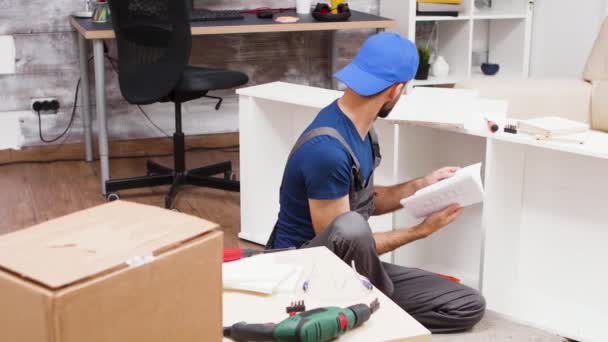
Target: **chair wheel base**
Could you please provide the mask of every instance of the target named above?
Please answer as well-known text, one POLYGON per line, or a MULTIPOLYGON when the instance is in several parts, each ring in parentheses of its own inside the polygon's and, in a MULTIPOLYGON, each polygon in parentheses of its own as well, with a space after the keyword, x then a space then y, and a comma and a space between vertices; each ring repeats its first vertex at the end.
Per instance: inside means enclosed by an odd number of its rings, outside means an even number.
POLYGON ((174 204, 180 188, 185 185, 190 185, 229 191, 234 192, 240 192, 240 184, 236 179, 236 174, 232 169, 231 161, 222 162, 190 170, 184 172, 176 171, 156 163, 149 161, 146 168, 147 176, 110 180, 106 182, 107 202, 121 199, 117 191, 155 186, 170 185, 170 188, 164 199, 164 205, 166 209, 174 209, 174 204))
POLYGON ((231 170, 229 171, 224 172, 224 179, 227 180, 232 181, 236 181, 236 173, 235 175, 234 171, 231 170))

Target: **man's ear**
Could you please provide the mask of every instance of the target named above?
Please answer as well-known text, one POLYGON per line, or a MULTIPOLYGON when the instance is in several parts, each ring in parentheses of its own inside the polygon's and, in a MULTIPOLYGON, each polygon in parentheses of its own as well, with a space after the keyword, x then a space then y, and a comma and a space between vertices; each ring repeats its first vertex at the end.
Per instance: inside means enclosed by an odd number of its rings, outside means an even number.
POLYGON ((402 96, 405 88, 405 83, 399 83, 392 85, 391 88, 389 95, 389 101, 393 101, 397 99, 402 96))

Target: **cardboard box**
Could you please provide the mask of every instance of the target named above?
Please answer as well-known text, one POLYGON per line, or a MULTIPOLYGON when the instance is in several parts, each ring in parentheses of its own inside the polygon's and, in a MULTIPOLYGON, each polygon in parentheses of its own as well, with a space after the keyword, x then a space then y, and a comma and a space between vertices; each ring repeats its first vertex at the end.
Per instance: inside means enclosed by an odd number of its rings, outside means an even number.
POLYGON ((25 230, 0 237, 0 342, 192 342, 220 341, 222 333, 222 286, 221 281, 222 233, 215 230, 216 224, 194 217, 154 207, 120 201, 116 201, 50 221, 25 230))

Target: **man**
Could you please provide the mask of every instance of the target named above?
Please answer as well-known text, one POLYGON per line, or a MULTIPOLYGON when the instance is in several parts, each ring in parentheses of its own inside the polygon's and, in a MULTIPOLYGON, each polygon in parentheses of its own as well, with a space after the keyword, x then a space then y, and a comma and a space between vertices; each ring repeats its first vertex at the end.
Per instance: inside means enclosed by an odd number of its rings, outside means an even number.
POLYGON ((455 205, 429 216, 424 222, 414 227, 373 234, 367 220, 370 216, 388 213, 401 208, 400 200, 413 194, 418 190, 449 177, 457 171, 456 167, 442 168, 422 178, 390 187, 373 186, 374 169, 380 164, 380 152, 373 126, 378 117, 385 118, 391 111, 403 93, 407 83, 414 77, 419 64, 417 49, 411 42, 396 34, 382 33, 369 37, 351 64, 337 73, 336 78, 348 86, 341 98, 322 110, 295 144, 286 165, 280 193, 280 210, 277 222, 267 247, 272 248, 325 246, 350 265, 354 259, 358 271, 405 310, 434 333, 462 331, 473 327, 482 317, 485 310, 484 298, 475 290, 425 271, 381 262, 378 256, 430 235, 453 222, 464 210, 455 205))

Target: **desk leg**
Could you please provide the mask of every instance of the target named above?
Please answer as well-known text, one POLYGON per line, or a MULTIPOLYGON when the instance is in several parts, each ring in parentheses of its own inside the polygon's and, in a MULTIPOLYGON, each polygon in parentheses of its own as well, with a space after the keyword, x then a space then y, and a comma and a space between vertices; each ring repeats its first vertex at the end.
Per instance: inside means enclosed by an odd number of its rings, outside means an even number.
POLYGON ((88 62, 87 50, 88 46, 86 39, 79 33, 78 38, 80 72, 81 84, 80 82, 81 92, 81 113, 83 122, 83 126, 85 146, 85 160, 89 162, 93 161, 92 131, 91 120, 90 97, 88 62))
POLYGON ((104 195, 106 194, 105 187, 105 182, 110 179, 109 156, 106 110, 105 75, 103 41, 99 39, 93 40, 94 59, 96 103, 97 114, 98 138, 101 175, 101 188, 104 195))
POLYGON ((338 49, 336 42, 337 31, 333 30, 330 33, 330 42, 329 61, 330 65, 329 70, 329 78, 331 82, 331 89, 337 89, 338 85, 338 81, 334 77, 334 75, 337 71, 338 49))

